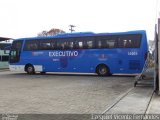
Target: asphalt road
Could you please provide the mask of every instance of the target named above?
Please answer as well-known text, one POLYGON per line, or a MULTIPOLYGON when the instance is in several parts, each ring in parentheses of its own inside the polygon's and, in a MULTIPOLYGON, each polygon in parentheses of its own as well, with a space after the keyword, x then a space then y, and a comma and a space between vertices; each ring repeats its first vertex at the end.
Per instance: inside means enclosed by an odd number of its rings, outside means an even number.
POLYGON ((0 113, 12 113, 17 114, 26 113, 24 114, 34 113, 43 114, 41 113, 54 114, 61 114, 76 113, 80 114, 87 113, 102 113, 106 108, 108 106, 115 100, 120 96, 133 87, 134 77, 120 76, 101 77, 93 75, 76 75, 54 74, 52 73, 44 75, 37 74, 35 75, 28 75, 24 73, 16 73, 8 71, 1 71, 0 74, 0 113))

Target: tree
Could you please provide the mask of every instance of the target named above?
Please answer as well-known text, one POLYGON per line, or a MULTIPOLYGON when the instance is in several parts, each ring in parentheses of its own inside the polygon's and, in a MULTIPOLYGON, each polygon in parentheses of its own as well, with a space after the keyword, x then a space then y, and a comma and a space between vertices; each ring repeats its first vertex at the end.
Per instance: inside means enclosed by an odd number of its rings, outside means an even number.
POLYGON ((47 36, 47 31, 43 31, 40 33, 38 33, 38 36, 47 36))
POLYGON ((60 29, 54 28, 50 29, 52 30, 47 31, 43 31, 40 33, 38 33, 38 36, 53 36, 59 34, 64 33, 66 32, 60 29))

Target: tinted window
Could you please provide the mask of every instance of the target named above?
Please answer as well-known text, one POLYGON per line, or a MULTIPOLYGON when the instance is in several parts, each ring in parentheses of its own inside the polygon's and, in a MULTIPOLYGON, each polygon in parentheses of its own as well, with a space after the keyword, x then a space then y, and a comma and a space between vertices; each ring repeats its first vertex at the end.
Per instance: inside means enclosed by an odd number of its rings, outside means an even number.
POLYGON ((24 48, 24 50, 28 50, 26 51, 31 50, 38 50, 39 46, 39 44, 38 40, 26 40, 24 48))
POLYGON ((39 49, 42 50, 47 50, 56 49, 56 44, 55 40, 39 40, 39 49))
POLYGON ((84 49, 85 47, 85 43, 83 38, 75 38, 75 42, 74 47, 76 49, 84 49))
POLYGON ((23 41, 21 40, 16 40, 18 41, 13 41, 11 48, 11 49, 15 49, 20 50, 22 47, 23 41))
POLYGON ((62 40, 61 41, 61 48, 64 49, 74 49, 75 47, 75 38, 67 38, 62 40))
POLYGON ((57 39, 57 49, 59 49, 63 50, 68 49, 68 43, 66 39, 57 39))
POLYGON ((119 35, 118 38, 118 47, 123 48, 139 48, 140 47, 141 39, 141 35, 139 34, 136 34, 132 35, 119 35))
POLYGON ((117 43, 116 36, 100 36, 102 37, 97 37, 96 40, 96 47, 99 48, 113 48, 117 47, 117 43))
POLYGON ((86 42, 87 46, 86 44, 87 48, 89 48, 90 49, 94 47, 94 44, 92 40, 87 40, 86 42))
POLYGON ((8 61, 9 60, 9 56, 1 56, 0 59, 0 61, 8 61))
POLYGON ((1 43, 0 45, 0 49, 3 50, 10 50, 10 48, 11 44, 1 43))
POLYGON ((75 38, 75 43, 74 46, 75 44, 75 49, 91 49, 95 48, 95 42, 94 37, 82 37, 78 38, 75 38))
POLYGON ((70 49, 74 49, 74 41, 68 41, 68 48, 70 49))
POLYGON ((86 41, 85 39, 86 43, 86 48, 90 49, 95 48, 95 42, 94 37, 86 37, 86 41))

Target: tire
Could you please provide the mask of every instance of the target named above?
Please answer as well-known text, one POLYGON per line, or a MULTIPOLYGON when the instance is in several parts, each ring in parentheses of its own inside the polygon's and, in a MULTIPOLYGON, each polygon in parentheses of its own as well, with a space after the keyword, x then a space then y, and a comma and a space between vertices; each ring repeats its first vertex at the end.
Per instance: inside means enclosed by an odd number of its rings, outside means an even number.
POLYGON ((26 72, 29 74, 35 74, 35 70, 33 66, 34 65, 27 65, 26 68, 26 72))
POLYGON ((110 75, 110 71, 108 67, 106 65, 102 64, 103 65, 98 65, 96 69, 96 73, 100 76, 109 76, 110 75))

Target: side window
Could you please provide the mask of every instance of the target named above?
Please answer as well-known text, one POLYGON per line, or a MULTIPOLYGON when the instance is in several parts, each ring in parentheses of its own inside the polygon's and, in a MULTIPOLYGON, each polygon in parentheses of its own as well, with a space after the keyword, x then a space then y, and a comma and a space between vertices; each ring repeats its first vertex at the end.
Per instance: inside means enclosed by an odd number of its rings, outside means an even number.
POLYGON ((117 40, 116 36, 100 36, 102 37, 97 37, 96 40, 96 48, 113 48, 117 47, 117 42, 116 38, 117 40))
POLYGON ((97 46, 96 47, 98 48, 102 48, 102 40, 98 40, 97 42, 97 46))
POLYGON ((74 49, 74 42, 73 41, 69 41, 68 44, 68 48, 70 49, 74 49))
POLYGON ((68 49, 90 49, 95 48, 95 42, 93 38, 89 37, 81 37, 77 38, 69 38, 61 39, 57 39, 57 49, 67 50, 68 49))
POLYGON ((63 50, 75 49, 76 45, 75 47, 75 38, 62 38, 64 39, 60 38, 55 41, 57 41, 56 44, 56 49, 63 50))
POLYGON ((132 40, 132 46, 130 47, 135 48, 140 48, 141 44, 141 39, 135 39, 137 40, 132 40))
POLYGON ((77 44, 78 42, 78 47, 79 49, 83 49, 84 47, 84 41, 78 41, 77 44))
POLYGON ((28 51, 31 50, 38 50, 39 49, 38 45, 39 47, 39 41, 37 40, 26 40, 24 50, 28 51))
POLYGON ((48 50, 55 49, 55 45, 56 45, 54 40, 39 40, 39 49, 44 50, 48 50))
POLYGON ((0 61, 8 61, 9 60, 9 56, 1 56, 1 60, 0 61))
POLYGON ((83 37, 81 38, 77 38, 75 39, 75 43, 74 48, 77 49, 84 49, 85 47, 85 46, 84 42, 83 37))
POLYGON ((56 49, 57 45, 56 47, 56 41, 57 40, 53 39, 49 42, 51 42, 51 47, 50 45, 51 49, 54 49, 52 50, 56 49))
POLYGON ((87 41, 87 48, 90 48, 88 49, 94 48, 94 43, 93 42, 95 41, 89 40, 91 41, 87 41))
POLYGON ((18 41, 13 41, 13 43, 11 47, 11 49, 14 49, 21 50, 23 42, 23 40, 16 40, 18 41))
POLYGON ((63 39, 57 39, 57 49, 64 50, 68 49, 68 44, 67 40, 63 39))
POLYGON ((107 40, 107 47, 110 48, 115 48, 116 46, 116 40, 112 39, 114 40, 107 40))
POLYGON ((142 36, 141 34, 135 34, 137 35, 133 35, 132 44, 132 46, 130 47, 136 48, 140 48, 141 44, 142 36))
POLYGON ((73 48, 78 49, 91 49, 95 48, 95 44, 94 37, 79 37, 81 38, 76 38, 75 41, 74 45, 75 47, 73 48))
POLYGON ((60 49, 61 47, 61 42, 58 38, 57 40, 56 49, 60 49))
POLYGON ((140 47, 141 39, 141 35, 139 34, 135 34, 131 35, 120 35, 118 38, 118 47, 121 48, 139 48, 140 47))
POLYGON ((3 50, 10 50, 11 44, 7 44, 5 43, 3 44, 4 43, 0 44, 0 49, 3 50))
POLYGON ((94 37, 87 37, 85 38, 86 44, 86 48, 91 49, 95 48, 95 42, 94 37))

